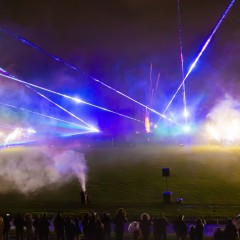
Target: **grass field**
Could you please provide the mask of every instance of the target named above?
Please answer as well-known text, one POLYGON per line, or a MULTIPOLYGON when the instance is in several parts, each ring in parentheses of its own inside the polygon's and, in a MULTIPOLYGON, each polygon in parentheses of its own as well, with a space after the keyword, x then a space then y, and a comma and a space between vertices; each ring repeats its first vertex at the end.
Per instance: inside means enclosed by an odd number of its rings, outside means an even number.
MULTIPOLYGON (((156 216, 163 212, 168 218, 174 218, 180 213, 184 213, 186 218, 193 219, 200 217, 213 220, 236 216, 240 211, 240 147, 210 146, 174 146, 141 145, 134 147, 109 147, 89 148, 84 152, 88 168, 87 179, 87 192, 91 203, 84 207, 80 203, 80 193, 81 189, 76 177, 63 184, 46 186, 39 191, 26 195, 18 193, 12 190, 6 192, 6 184, 2 178, 1 186, 0 211, 11 212, 54 212, 61 210, 66 213, 79 214, 88 211, 95 211, 101 213, 108 210, 113 216, 119 206, 125 208, 129 219, 137 219, 142 212, 147 212, 152 216, 156 216), (170 204, 163 204, 163 193, 167 190, 172 191, 170 204), (162 176, 162 168, 170 168, 170 175, 167 179, 162 176), (183 201, 180 205, 175 199, 183 197, 183 201)), ((36 147, 30 147, 26 149, 13 149, 0 151, 1 164, 14 156, 23 157, 33 152, 36 147)), ((16 174, 19 169, 13 168, 9 174, 16 174)))

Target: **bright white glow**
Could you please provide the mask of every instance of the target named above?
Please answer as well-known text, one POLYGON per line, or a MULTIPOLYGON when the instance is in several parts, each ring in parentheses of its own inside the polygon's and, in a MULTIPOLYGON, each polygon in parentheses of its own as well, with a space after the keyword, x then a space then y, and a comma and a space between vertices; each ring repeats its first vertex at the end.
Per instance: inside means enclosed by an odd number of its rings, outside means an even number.
POLYGON ((35 134, 37 132, 32 128, 28 128, 27 131, 28 134, 35 134))
POLYGON ((10 132, 9 131, 3 132, 1 130, 0 135, 0 140, 1 140, 0 144, 5 145, 11 144, 14 143, 21 141, 28 141, 32 135, 36 133, 36 131, 32 128, 25 129, 23 128, 16 127, 15 129, 10 132))
POLYGON ((157 128, 159 126, 156 124, 155 123, 154 128, 157 128))
POLYGON ((82 103, 83 101, 81 99, 77 98, 73 98, 74 101, 78 103, 82 103))
POLYGON ((17 140, 20 139, 23 134, 23 129, 21 128, 17 128, 7 136, 5 140, 5 144, 7 144, 11 141, 17 140))
POLYGON ((190 126, 186 125, 184 128, 184 131, 187 132, 185 133, 190 132, 190 126))
POLYGON ((184 109, 183 115, 185 118, 189 117, 189 113, 187 109, 184 109))
POLYGON ((101 131, 96 128, 93 127, 89 129, 91 132, 95 132, 99 133, 101 131))
POLYGON ((230 145, 233 144, 240 143, 240 112, 236 109, 239 109, 236 107, 240 104, 238 102, 234 101, 231 97, 227 96, 227 98, 219 103, 220 104, 216 105, 208 115, 208 121, 205 125, 205 129, 209 140, 213 140, 219 143, 224 144, 230 145))
POLYGON ((239 137, 240 131, 240 120, 232 120, 232 121, 228 123, 225 125, 220 125, 217 123, 208 124, 206 127, 206 128, 209 138, 215 140, 220 143, 227 144, 235 143, 240 141, 240 135, 239 137))

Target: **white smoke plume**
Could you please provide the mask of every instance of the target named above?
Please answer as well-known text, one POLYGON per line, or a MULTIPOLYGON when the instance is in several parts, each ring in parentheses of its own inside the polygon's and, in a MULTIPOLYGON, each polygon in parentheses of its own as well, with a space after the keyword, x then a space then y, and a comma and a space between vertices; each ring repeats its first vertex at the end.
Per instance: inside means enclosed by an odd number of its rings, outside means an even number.
POLYGON ((233 99, 230 95, 226 95, 224 99, 220 101, 212 108, 210 112, 207 116, 208 120, 206 126, 206 128, 209 138, 215 140, 220 143, 225 144, 236 144, 240 142, 240 102, 235 99, 233 99))
POLYGON ((80 152, 72 150, 60 150, 56 148, 44 147, 31 147, 26 150, 13 148, 0 151, 0 191, 3 193, 17 190, 18 192, 26 194, 33 193, 44 187, 50 186, 54 184, 60 185, 65 183, 74 177, 77 177, 80 183, 82 190, 86 191, 86 181, 87 167, 84 155, 80 152))

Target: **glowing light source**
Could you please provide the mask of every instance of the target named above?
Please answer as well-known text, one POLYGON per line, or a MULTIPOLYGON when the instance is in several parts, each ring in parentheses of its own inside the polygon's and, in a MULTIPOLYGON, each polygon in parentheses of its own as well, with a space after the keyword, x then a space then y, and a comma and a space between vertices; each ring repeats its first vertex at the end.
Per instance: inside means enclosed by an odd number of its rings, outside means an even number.
POLYGON ((83 103, 83 101, 81 99, 74 97, 73 100, 78 103, 83 103))
POLYGON ((189 130, 191 130, 189 125, 185 125, 187 126, 184 126, 184 132, 187 133, 191 131, 189 130))
POLYGON ((32 128, 28 128, 27 131, 28 134, 35 134, 36 132, 36 130, 32 128))
POLYGON ((98 129, 93 127, 89 129, 90 132, 94 132, 99 133, 101 131, 98 129))
POLYGON ((150 128, 150 124, 149 113, 146 109, 145 118, 145 129, 147 133, 150 133, 151 129, 150 128))
POLYGON ((187 118, 189 117, 189 113, 185 107, 183 114, 184 117, 187 118))

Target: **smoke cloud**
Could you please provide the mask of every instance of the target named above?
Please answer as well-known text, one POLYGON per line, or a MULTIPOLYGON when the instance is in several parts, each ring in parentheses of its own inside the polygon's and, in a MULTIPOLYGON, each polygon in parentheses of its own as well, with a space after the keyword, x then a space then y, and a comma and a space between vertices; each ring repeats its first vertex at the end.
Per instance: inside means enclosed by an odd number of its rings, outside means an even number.
POLYGON ((73 150, 59 150, 58 148, 50 147, 30 147, 25 150, 12 148, 11 149, 3 150, 0 154, 0 175, 1 181, 0 186, 0 191, 3 193, 14 191, 26 194, 33 193, 44 187, 56 184, 59 185, 64 184, 74 177, 77 177, 81 186, 82 190, 86 191, 86 175, 88 169, 84 155, 80 152, 73 150))
POLYGON ((225 98, 217 103, 211 110, 209 114, 207 115, 208 121, 206 125, 207 130, 210 138, 211 138, 219 142, 226 144, 234 144, 240 142, 240 102, 229 95, 225 95, 225 98))

